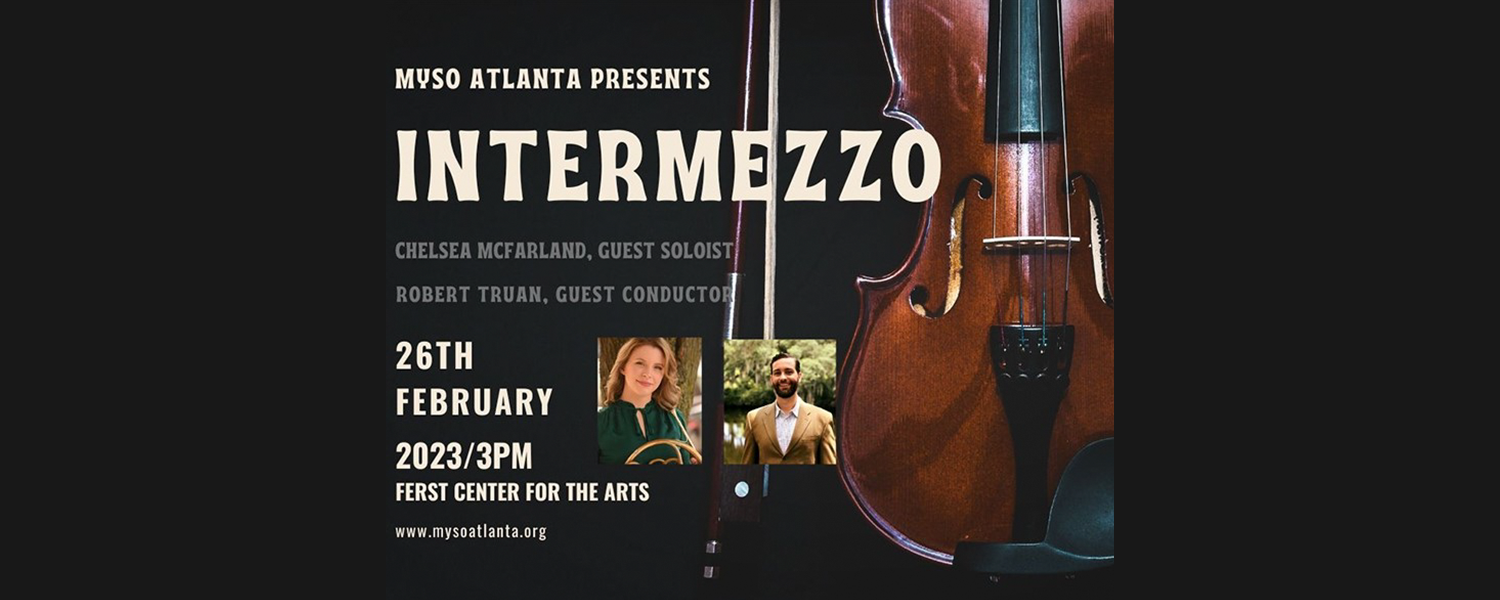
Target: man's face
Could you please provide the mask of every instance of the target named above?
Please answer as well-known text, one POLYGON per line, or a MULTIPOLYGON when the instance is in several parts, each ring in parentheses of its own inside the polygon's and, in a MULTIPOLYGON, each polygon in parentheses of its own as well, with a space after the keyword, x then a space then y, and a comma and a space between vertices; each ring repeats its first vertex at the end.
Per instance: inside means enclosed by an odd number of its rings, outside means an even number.
POLYGON ((800 374, 797 370, 795 358, 783 358, 773 363, 770 378, 771 387, 776 395, 781 398, 791 398, 796 394, 800 380, 800 374))

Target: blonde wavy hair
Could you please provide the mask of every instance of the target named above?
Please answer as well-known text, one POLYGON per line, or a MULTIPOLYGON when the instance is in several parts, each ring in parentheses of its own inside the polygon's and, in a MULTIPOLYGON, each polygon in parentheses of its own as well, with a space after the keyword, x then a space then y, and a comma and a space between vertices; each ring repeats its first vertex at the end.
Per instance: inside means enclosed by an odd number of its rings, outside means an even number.
POLYGON ((665 358, 666 366, 664 375, 652 398, 662 408, 669 411, 675 410, 680 402, 681 390, 678 381, 678 362, 670 344, 665 338, 631 338, 620 349, 610 371, 609 381, 606 386, 604 403, 606 407, 620 400, 620 393, 624 387, 624 377, 623 370, 630 355, 640 345, 652 345, 661 350, 665 358))

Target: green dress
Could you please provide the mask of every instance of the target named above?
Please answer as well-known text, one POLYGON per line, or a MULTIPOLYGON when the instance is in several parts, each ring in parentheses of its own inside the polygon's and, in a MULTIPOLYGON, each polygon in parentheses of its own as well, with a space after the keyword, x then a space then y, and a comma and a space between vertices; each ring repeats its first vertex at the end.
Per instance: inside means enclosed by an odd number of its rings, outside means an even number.
MULTIPOLYGON (((670 412, 662 408, 653 400, 642 409, 637 409, 627 401, 618 400, 597 413, 597 426, 600 464, 621 465, 640 446, 651 440, 665 438, 687 442, 686 434, 670 412), (647 434, 643 436, 636 418, 637 411, 642 414, 647 434)), ((689 452, 664 444, 649 448, 636 457, 635 462, 639 464, 650 464, 653 459, 665 459, 680 460, 685 464, 692 464, 689 452)))

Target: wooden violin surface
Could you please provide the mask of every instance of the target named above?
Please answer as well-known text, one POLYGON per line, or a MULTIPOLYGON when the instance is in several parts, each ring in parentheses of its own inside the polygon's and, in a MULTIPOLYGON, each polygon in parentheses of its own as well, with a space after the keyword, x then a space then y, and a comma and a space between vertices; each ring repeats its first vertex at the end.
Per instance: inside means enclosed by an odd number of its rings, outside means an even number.
POLYGON ((885 114, 930 132, 942 151, 941 183, 926 209, 916 243, 905 263, 890 275, 856 281, 861 300, 858 324, 839 378, 840 477, 863 513, 888 539, 925 558, 948 564, 959 541, 1014 541, 1017 495, 1017 446, 1013 425, 1029 437, 1028 425, 1013 423, 1025 398, 1013 393, 1002 402, 993 330, 1030 324, 1071 335, 1061 394, 1042 457, 1048 498, 1069 459, 1088 443, 1114 434, 1114 313, 1107 290, 1114 253, 1108 236, 1113 230, 1113 0, 1063 0, 1059 15, 1064 135, 995 133, 991 80, 996 72, 992 14, 1001 0, 883 1, 875 9, 894 83, 885 114), (1069 194, 1066 186, 1074 174, 1085 174, 1098 192, 1096 209, 1082 183, 1069 194), (1068 250, 1054 239, 1079 238, 1068 250))

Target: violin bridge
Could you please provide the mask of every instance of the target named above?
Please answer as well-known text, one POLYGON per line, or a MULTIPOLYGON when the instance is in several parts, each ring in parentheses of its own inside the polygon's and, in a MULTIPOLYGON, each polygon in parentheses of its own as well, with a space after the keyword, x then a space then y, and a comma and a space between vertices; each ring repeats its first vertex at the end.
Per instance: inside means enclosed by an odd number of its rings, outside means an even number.
POLYGON ((1032 248, 1069 248, 1074 244, 1081 243, 1081 238, 1074 236, 1008 236, 1004 237, 987 238, 983 240, 984 248, 988 250, 1032 248))

